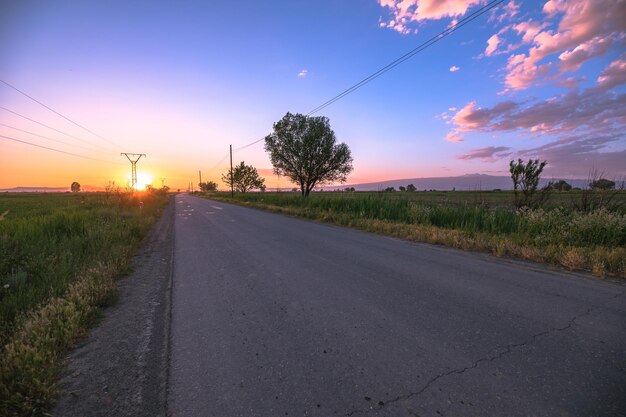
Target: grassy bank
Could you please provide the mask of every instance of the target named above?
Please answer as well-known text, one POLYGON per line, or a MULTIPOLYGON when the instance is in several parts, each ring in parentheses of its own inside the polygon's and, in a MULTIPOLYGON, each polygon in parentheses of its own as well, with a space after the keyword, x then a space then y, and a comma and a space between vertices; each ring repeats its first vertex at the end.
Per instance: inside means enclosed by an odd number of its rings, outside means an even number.
POLYGON ((130 258, 143 238, 157 219, 169 196, 159 192, 130 194, 115 192, 111 193, 48 194, 0 194, 0 215, 5 214, 0 223, 0 343, 0 415, 43 415, 54 397, 54 381, 61 355, 79 338, 83 336, 88 326, 97 319, 99 308, 108 304, 115 296, 116 280, 120 275, 129 271, 130 258))
MULTIPOLYGON (((515 210, 511 208, 512 194, 508 192, 487 193, 483 192, 352 193, 324 193, 314 193, 306 200, 294 193, 257 193, 237 194, 232 199, 228 193, 215 193, 208 197, 347 226, 406 239, 492 253, 497 256, 506 256, 563 266, 571 270, 588 270, 597 276, 614 275, 626 277, 626 214, 623 209, 599 207, 589 211, 575 210, 578 194, 559 193, 560 204, 553 199, 544 209, 528 210, 515 210)), ((626 200, 626 194, 620 193, 612 202, 626 200)))

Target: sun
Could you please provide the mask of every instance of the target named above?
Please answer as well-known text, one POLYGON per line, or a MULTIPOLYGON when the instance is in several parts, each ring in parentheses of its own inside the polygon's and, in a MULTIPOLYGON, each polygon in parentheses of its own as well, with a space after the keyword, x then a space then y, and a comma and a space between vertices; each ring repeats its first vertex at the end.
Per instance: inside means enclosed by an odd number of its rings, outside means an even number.
POLYGON ((148 185, 152 185, 153 181, 153 179, 151 175, 147 173, 143 172, 138 172, 137 175, 137 182, 135 186, 136 191, 137 190, 144 190, 148 185))
POLYGON ((137 183, 135 188, 138 190, 143 190, 147 187, 145 186, 151 185, 153 181, 151 175, 148 174, 144 172, 139 172, 141 173, 137 173, 137 183))

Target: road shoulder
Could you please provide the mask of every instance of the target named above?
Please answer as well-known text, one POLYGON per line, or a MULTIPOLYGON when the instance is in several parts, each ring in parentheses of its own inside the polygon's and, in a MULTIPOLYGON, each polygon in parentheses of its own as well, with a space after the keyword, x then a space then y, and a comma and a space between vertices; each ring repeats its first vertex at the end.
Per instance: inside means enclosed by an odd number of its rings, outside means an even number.
POLYGON ((59 382, 60 394, 52 416, 166 416, 166 411, 171 277, 172 259, 174 238, 173 234, 174 198, 172 198, 159 220, 146 239, 141 249, 132 262, 134 272, 118 282, 119 296, 115 305, 103 311, 103 318, 97 327, 91 330, 88 337, 66 357, 59 382))

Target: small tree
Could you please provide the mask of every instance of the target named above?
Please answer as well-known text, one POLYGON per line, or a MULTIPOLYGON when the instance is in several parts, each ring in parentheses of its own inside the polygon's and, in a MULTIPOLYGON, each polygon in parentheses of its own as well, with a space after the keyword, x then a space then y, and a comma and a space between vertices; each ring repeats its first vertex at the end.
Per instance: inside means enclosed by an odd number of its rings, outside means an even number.
POLYGON ((384 192, 394 192, 396 191, 394 187, 388 187, 384 189, 384 192))
POLYGON ((217 189, 217 183, 216 183, 212 181, 209 181, 205 182, 200 182, 198 185, 201 191, 204 192, 216 191, 217 189))
POLYGON ((256 169, 250 165, 246 165, 243 161, 232 169, 232 174, 230 168, 228 173, 222 175, 222 181, 229 186, 233 186, 236 191, 244 193, 254 189, 260 189, 265 187, 264 179, 260 177, 256 169))
POLYGON ((71 192, 77 193, 75 192, 80 192, 81 186, 78 182, 77 183, 76 181, 71 184, 71 192))
POLYGON ((610 190, 615 188, 616 183, 613 181, 604 178, 601 178, 593 180, 589 183, 590 188, 598 190, 610 190))
POLYGON ((541 174, 548 161, 530 160, 526 163, 520 159, 517 161, 510 161, 510 172, 514 187, 514 203, 516 207, 533 206, 538 205, 547 195, 547 191, 542 194, 542 198, 537 198, 536 193, 541 174))
POLYGON ((626 182, 623 180, 617 183, 603 178, 603 173, 598 173, 594 168, 589 173, 588 182, 589 187, 582 188, 579 193, 574 195, 579 198, 572 199, 573 206, 578 210, 585 212, 589 212, 601 208, 605 208, 612 211, 622 210, 624 206, 624 200, 619 198, 626 188, 626 182))
POLYGON ((407 184, 406 191, 410 192, 414 192, 416 191, 416 187, 412 184, 409 184, 408 186, 407 184))
POLYGON ((403 192, 407 190, 406 187, 402 186, 399 186, 399 191, 403 192))
POLYGON ((553 184, 553 188, 558 191, 570 191, 572 188, 572 186, 564 180, 559 180, 559 181, 553 184))
POLYGON ((348 174, 353 170, 351 153, 347 145, 343 143, 337 144, 335 135, 329 124, 329 119, 325 117, 311 117, 300 114, 292 114, 288 112, 282 119, 273 125, 273 133, 265 137, 265 149, 270 155, 270 159, 277 175, 284 175, 300 186, 300 190, 303 197, 307 197, 317 184, 346 181, 348 174))

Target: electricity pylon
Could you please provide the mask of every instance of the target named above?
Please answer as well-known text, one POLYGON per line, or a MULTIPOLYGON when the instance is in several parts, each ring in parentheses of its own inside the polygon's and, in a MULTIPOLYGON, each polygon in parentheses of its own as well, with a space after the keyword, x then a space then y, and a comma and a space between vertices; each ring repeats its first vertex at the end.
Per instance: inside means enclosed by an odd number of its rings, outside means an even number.
POLYGON ((134 190, 136 186, 137 182, 136 164, 142 156, 146 156, 147 158, 146 154, 123 153, 119 154, 121 155, 125 155, 127 158, 131 163, 131 167, 132 172, 131 177, 131 190, 134 190))

